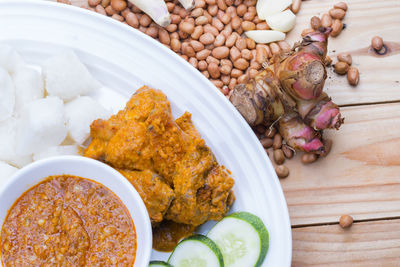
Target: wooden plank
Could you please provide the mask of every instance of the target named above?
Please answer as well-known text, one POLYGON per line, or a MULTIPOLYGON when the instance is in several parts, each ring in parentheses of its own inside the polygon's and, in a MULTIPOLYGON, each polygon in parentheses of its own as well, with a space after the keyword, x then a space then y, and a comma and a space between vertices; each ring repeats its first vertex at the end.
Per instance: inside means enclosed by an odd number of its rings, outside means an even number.
MULTIPOLYGON (((400 54, 384 57, 376 57, 368 55, 353 55, 353 59, 354 65, 360 70, 360 84, 354 88, 348 85, 346 77, 335 74, 330 67, 328 74, 329 77, 326 83, 325 90, 333 99, 337 103, 341 105, 364 103, 373 103, 400 100, 400 77, 399 73, 400 65, 400 54)), ((383 40, 397 42, 400 46, 400 1, 396 0, 375 1, 373 0, 353 0, 346 1, 349 7, 347 14, 343 21, 346 25, 346 29, 336 38, 330 38, 329 42, 329 51, 328 55, 334 58, 337 53, 352 51, 368 47, 373 36, 377 35, 383 37, 383 40)), ((311 1, 303 1, 301 10, 297 17, 297 23, 295 29, 290 32, 287 39, 290 43, 298 41, 302 30, 306 28, 310 28, 309 23, 311 17, 316 15, 320 16, 324 13, 328 12, 338 0, 315 0, 311 1)))
POLYGON ((396 220, 391 220, 368 222, 355 223, 348 229, 343 229, 338 225, 320 226, 300 228, 293 229, 293 254, 292 267, 310 266, 355 267, 400 266, 400 220, 396 220))
POLYGON ((327 158, 322 158, 310 165, 305 165, 300 162, 300 154, 285 163, 289 168, 291 173, 289 177, 281 181, 289 209, 292 225, 305 225, 310 224, 336 222, 342 214, 351 214, 358 220, 393 217, 400 216, 400 103, 373 105, 341 108, 345 119, 345 123, 338 132, 332 130, 325 132, 326 136, 334 141, 333 148, 327 158))

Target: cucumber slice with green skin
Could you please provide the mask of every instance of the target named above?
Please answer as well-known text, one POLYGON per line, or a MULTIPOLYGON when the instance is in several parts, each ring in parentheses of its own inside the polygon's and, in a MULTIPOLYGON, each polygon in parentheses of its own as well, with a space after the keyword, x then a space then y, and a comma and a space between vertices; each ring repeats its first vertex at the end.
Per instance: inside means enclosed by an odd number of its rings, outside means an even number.
POLYGON ((149 263, 149 267, 173 267, 173 266, 165 262, 161 261, 152 261, 149 263))
POLYGON ((246 212, 237 212, 239 213, 234 213, 224 218, 213 227, 207 235, 211 239, 217 244, 223 254, 224 262, 226 267, 238 267, 251 266, 260 267, 266 256, 269 246, 269 234, 262 220, 253 214, 246 212))
POLYGON ((175 267, 224 267, 223 257, 221 252, 217 245, 213 241, 207 237, 202 235, 195 235, 181 241, 174 250, 167 262, 175 267))

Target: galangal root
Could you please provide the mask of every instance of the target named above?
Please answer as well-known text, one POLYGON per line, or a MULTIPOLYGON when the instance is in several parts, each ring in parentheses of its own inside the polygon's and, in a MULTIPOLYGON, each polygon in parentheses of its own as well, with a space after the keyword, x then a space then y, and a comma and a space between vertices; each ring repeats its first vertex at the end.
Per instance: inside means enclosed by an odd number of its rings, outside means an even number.
POLYGON ((264 69, 255 78, 250 80, 245 84, 240 84, 235 87, 229 99, 251 126, 263 125, 268 127, 277 124, 280 133, 288 145, 295 150, 324 155, 326 151, 322 138, 322 129, 338 129, 344 121, 338 107, 323 90, 326 77, 325 60, 327 51, 328 37, 332 29, 322 27, 315 31, 311 32, 304 36, 302 42, 294 47, 291 51, 272 58, 270 62, 264 63, 264 69))

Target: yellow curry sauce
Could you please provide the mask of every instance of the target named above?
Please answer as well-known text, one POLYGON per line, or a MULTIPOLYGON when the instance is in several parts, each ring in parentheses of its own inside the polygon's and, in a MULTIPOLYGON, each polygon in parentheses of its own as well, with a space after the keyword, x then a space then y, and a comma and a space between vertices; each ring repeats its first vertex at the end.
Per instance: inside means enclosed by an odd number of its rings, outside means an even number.
POLYGON ((1 255, 4 266, 133 266, 136 254, 136 234, 133 222, 127 209, 115 194, 100 184, 90 180, 72 176, 63 175, 49 177, 44 181, 27 191, 14 203, 7 216, 1 231, 1 255))

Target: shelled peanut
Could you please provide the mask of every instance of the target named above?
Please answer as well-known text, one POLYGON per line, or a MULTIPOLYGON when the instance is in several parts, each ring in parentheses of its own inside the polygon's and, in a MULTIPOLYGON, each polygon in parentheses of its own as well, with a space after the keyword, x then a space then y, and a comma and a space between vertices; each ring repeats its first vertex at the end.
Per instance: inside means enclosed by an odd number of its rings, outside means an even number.
MULTIPOLYGON (((197 69, 215 85, 220 91, 226 95, 234 88, 236 84, 245 82, 250 78, 254 77, 262 67, 262 63, 282 51, 290 50, 289 44, 284 41, 267 45, 257 44, 252 40, 244 36, 243 31, 259 29, 264 30, 269 29, 268 24, 258 18, 255 6, 258 0, 195 0, 195 8, 190 11, 185 10, 177 1, 167 0, 166 4, 171 16, 171 24, 163 28, 154 23, 151 18, 126 0, 88 0, 89 9, 111 17, 135 28, 156 39, 179 55, 197 69)), ((291 8, 300 9, 299 1, 295 1, 291 8)))

